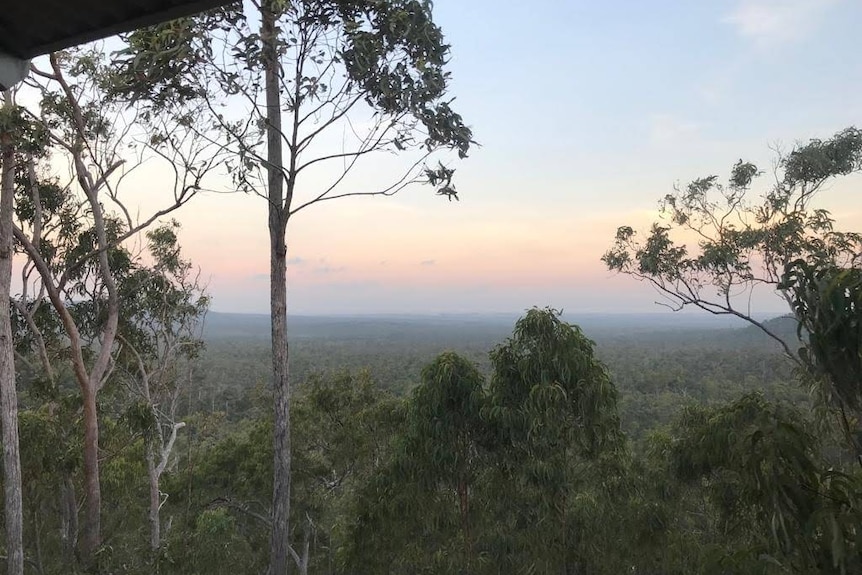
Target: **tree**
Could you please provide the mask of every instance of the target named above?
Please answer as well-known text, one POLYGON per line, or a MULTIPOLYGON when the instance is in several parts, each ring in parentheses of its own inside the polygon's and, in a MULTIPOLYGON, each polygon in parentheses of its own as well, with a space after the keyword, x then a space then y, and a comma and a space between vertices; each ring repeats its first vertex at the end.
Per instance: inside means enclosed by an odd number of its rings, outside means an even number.
POLYGON ((192 270, 191 263, 182 258, 176 232, 176 222, 147 231, 148 251, 153 260, 152 266, 139 266, 120 280, 119 290, 123 302, 118 338, 121 343, 117 359, 122 378, 131 391, 132 399, 127 415, 145 435, 146 453, 149 492, 150 547, 156 553, 161 545, 160 510, 167 496, 160 491, 160 478, 167 468, 179 429, 185 428, 185 422, 178 420, 178 404, 181 392, 191 379, 194 362, 203 346, 201 332, 209 301, 192 270))
MULTIPOLYGON (((608 268, 650 283, 664 296, 672 310, 693 306, 717 315, 733 315, 753 325, 775 340, 798 368, 829 388, 820 396, 827 399, 845 431, 845 437, 862 465, 862 446, 855 435, 862 413, 848 414, 860 404, 845 392, 842 368, 823 355, 822 339, 836 335, 819 314, 827 312, 809 300, 819 289, 813 284, 842 278, 851 282, 843 286, 852 290, 854 270, 858 270, 862 248, 862 233, 836 231, 831 213, 814 205, 815 198, 833 179, 862 171, 862 131, 849 127, 825 141, 813 140, 779 156, 773 172, 774 180, 759 199, 752 199, 752 187, 762 172, 756 165, 741 160, 734 165, 727 185, 721 184, 717 176, 702 177, 666 196, 660 205, 665 222, 653 224, 649 235, 642 241, 630 226, 619 227, 613 247, 602 258, 608 268), (794 350, 795 345, 755 318, 749 306, 751 293, 758 287, 770 288, 781 295, 812 339, 800 330, 801 354, 794 350), (696 246, 680 243, 689 237, 696 237, 696 246), (816 358, 821 368, 814 369, 811 360, 816 358)), ((849 296, 847 311, 857 312, 849 296)), ((831 287, 831 294, 840 298, 841 291, 831 287)), ((852 331, 855 324, 843 324, 852 331)))
POLYGON ((13 264, 13 214, 16 166, 15 159, 16 151, 14 141, 16 135, 14 127, 16 119, 20 121, 20 114, 16 114, 11 92, 6 92, 0 118, 0 205, 0 418, 2 425, 4 484, 4 506, 7 560, 7 570, 10 575, 22 575, 24 562, 23 539, 23 521, 21 471, 18 430, 18 411, 11 321, 9 305, 13 264))
POLYGON ((456 495, 461 534, 463 540, 463 567, 469 571, 475 558, 473 535, 471 531, 471 497, 480 467, 481 445, 486 428, 481 412, 485 406, 484 379, 474 364, 452 352, 445 352, 422 370, 422 382, 414 391, 411 400, 411 412, 408 416, 407 449, 418 457, 418 464, 412 471, 417 481, 429 483, 456 495))
POLYGON ((133 33, 118 57, 122 79, 115 82, 119 92, 138 101, 147 100, 158 110, 192 101, 206 101, 215 132, 212 138, 237 154, 232 171, 237 188, 263 196, 268 203, 273 375, 275 398, 272 558, 272 575, 286 573, 288 558, 290 473, 290 385, 288 365, 286 281, 287 247, 286 236, 290 218, 314 204, 349 196, 388 196, 421 181, 437 187, 438 194, 457 199, 449 167, 426 168, 427 156, 441 148, 455 149, 462 159, 472 143, 472 134, 445 98, 448 76, 445 70, 449 49, 432 19, 430 1, 400 0, 351 2, 306 0, 292 2, 265 0, 256 6, 260 29, 256 33, 238 6, 133 33), (375 188, 360 190, 344 188, 354 183, 348 177, 363 158, 420 149, 407 170, 375 188), (314 172, 333 174, 329 183, 314 191, 301 184, 314 172), (219 105, 227 96, 237 102, 237 115, 219 105), (332 135, 342 140, 330 148, 332 135), (335 165, 334 172, 324 171, 326 165, 335 165))
POLYGON ((543 572, 574 570, 582 559, 577 556, 579 534, 572 510, 588 466, 612 462, 623 452, 624 442, 617 411, 617 392, 604 366, 594 355, 593 344, 578 327, 564 322, 557 310, 532 308, 516 324, 512 337, 492 351, 491 358, 494 367, 489 389, 490 401, 489 418, 492 431, 502 444, 497 449, 501 474, 498 487, 507 482, 510 496, 499 503, 501 514, 516 524, 547 525, 540 533, 534 530, 499 534, 492 551, 508 569, 525 569, 528 564, 543 572))
POLYGON ((293 407, 292 423, 295 469, 293 477, 293 509, 300 520, 292 522, 293 544, 290 551, 302 575, 312 572, 332 572, 336 559, 336 553, 343 544, 343 525, 357 491, 390 458, 392 437, 404 423, 401 402, 382 390, 366 370, 354 375, 344 371, 330 376, 312 375, 297 391, 293 407))
POLYGON ((856 264, 846 267, 829 262, 825 263, 797 260, 786 267, 781 286, 786 291, 799 326, 798 331, 800 338, 807 337, 806 345, 799 350, 799 358, 813 381, 821 402, 836 409, 845 439, 854 451, 858 462, 862 467, 862 443, 858 430, 862 417, 862 309, 862 270, 856 264))
POLYGON ((38 109, 27 114, 28 121, 44 134, 45 148, 39 153, 22 154, 16 179, 17 189, 15 243, 26 258, 22 271, 23 292, 16 303, 40 351, 45 376, 50 380, 53 372, 45 352, 43 332, 35 320, 41 308, 50 302, 60 320, 65 337, 63 343, 83 400, 85 496, 86 503, 80 544, 84 563, 92 563, 101 544, 101 493, 99 481, 99 425, 96 396, 114 372, 120 314, 119 279, 132 269, 132 255, 122 244, 161 217, 186 204, 200 188, 205 175, 220 161, 217 155, 200 156, 204 147, 188 128, 195 122, 193 117, 177 118, 136 114, 134 110, 105 101, 102 86, 107 72, 98 51, 51 54, 50 72, 33 70, 36 81, 29 82, 41 98, 38 109), (128 160, 138 165, 148 159, 167 160, 175 175, 173 197, 166 207, 141 220, 135 219, 119 193, 119 183, 129 176, 128 160), (68 158, 72 170, 65 184, 47 161, 49 155, 68 158), (106 206, 113 205, 119 213, 111 213, 106 206))
POLYGON ((825 185, 834 178, 862 170, 862 131, 849 127, 826 141, 814 140, 778 157, 772 184, 759 200, 752 201, 752 185, 763 172, 755 165, 741 160, 734 165, 728 183, 724 186, 715 175, 698 179, 666 196, 659 205, 665 223, 654 223, 645 241, 639 241, 636 232, 629 226, 619 227, 614 245, 602 258, 608 268, 650 283, 666 298, 673 309, 694 306, 714 314, 734 315, 757 326, 780 343, 789 357, 796 357, 788 344, 752 317, 746 306, 752 290, 761 285, 776 289, 788 299, 781 282, 786 266, 799 259, 824 264, 850 264, 857 259, 862 238, 859 234, 835 231, 833 218, 826 210, 814 208, 812 202, 825 185), (696 247, 678 243, 683 232, 696 239, 696 247))
POLYGON ((493 372, 489 386, 472 363, 452 352, 443 353, 422 370, 422 380, 409 399, 405 423, 390 460, 380 467, 361 490, 353 514, 356 520, 342 554, 345 570, 358 573, 375 573, 388 570, 409 572, 470 573, 592 572, 584 543, 591 536, 583 531, 585 510, 594 494, 615 484, 615 462, 623 452, 623 439, 616 410, 616 391, 603 365, 593 356, 593 345, 578 328, 563 321, 554 309, 532 309, 516 323, 513 335, 491 353, 493 372))
POLYGON ((359 518, 341 554, 345 570, 358 573, 373 573, 388 569, 412 572, 430 569, 437 573, 475 572, 477 565, 476 539, 483 534, 477 532, 475 523, 482 514, 481 478, 489 462, 483 443, 487 434, 487 426, 481 411, 487 406, 483 376, 472 363, 454 352, 443 352, 422 369, 421 379, 408 400, 404 421, 390 456, 363 485, 354 512, 359 518))
POLYGON ((757 394, 748 394, 733 402, 712 408, 696 407, 686 409, 671 430, 668 453, 674 475, 685 483, 703 486, 709 502, 716 511, 715 529, 726 549, 724 553, 770 570, 776 566, 783 572, 813 573, 858 572, 862 558, 856 534, 859 518, 859 478, 841 472, 822 460, 816 440, 806 428, 811 426, 804 415, 793 409, 770 404, 757 394))

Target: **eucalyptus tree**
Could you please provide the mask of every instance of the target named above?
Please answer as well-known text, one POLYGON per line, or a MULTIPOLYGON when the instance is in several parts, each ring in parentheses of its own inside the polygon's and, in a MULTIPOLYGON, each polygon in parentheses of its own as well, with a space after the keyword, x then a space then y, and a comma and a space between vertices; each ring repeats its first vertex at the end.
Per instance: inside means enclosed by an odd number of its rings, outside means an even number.
POLYGON ((412 572, 430 569, 438 573, 474 572, 477 567, 477 540, 483 536, 476 524, 483 515, 484 502, 481 496, 481 479, 489 462, 486 450, 487 426, 482 414, 486 400, 483 377, 474 364, 454 352, 444 352, 422 369, 420 382, 411 393, 394 447, 383 465, 379 466, 359 492, 354 513, 360 518, 351 530, 341 554, 345 569, 357 573, 372 573, 390 569, 412 572))
POLYGON ((182 258, 176 231, 178 226, 175 222, 157 227, 147 233, 147 252, 152 261, 151 265, 137 265, 119 281, 118 287, 123 304, 120 315, 118 339, 120 344, 116 359, 119 378, 128 387, 132 398, 126 415, 138 425, 145 436, 149 499, 150 547, 155 553, 161 546, 161 526, 160 511, 167 497, 160 489, 160 478, 167 468, 178 433, 186 424, 178 418, 179 396, 192 379, 196 359, 203 346, 202 328, 209 301, 190 262, 182 258))
POLYGON ((795 409, 771 404, 758 394, 748 394, 733 402, 715 407, 693 407, 686 409, 670 431, 666 450, 673 475, 682 482, 702 489, 711 508, 714 523, 703 527, 704 536, 722 547, 728 569, 751 572, 756 569, 766 573, 851 573, 859 571, 862 561, 858 538, 860 484, 858 475, 846 474, 824 461, 811 421, 795 409))
POLYGON ((401 402, 382 389, 366 370, 356 374, 340 373, 329 376, 313 375, 298 389, 293 408, 292 435, 294 439, 295 469, 292 493, 295 516, 302 519, 291 522, 291 531, 296 542, 291 551, 299 574, 332 572, 344 535, 344 525, 356 493, 391 456, 393 435, 405 422, 401 402))
POLYGON ((590 534, 580 533, 579 507, 598 490, 615 485, 615 463, 624 453, 624 441, 617 414, 616 391, 603 365, 594 356, 593 345, 578 328, 563 321, 553 309, 532 309, 516 323, 512 337, 492 351, 492 379, 487 385, 474 364, 452 352, 443 353, 422 370, 422 379, 408 401, 406 422, 390 458, 360 491, 353 514, 356 518, 341 555, 345 572, 372 573, 387 571, 450 573, 491 573, 574 572, 594 564, 583 552, 590 534))
POLYGON ((844 327, 854 330, 859 321, 853 295, 862 252, 862 233, 838 231, 830 211, 816 207, 816 198, 838 178, 862 172, 862 131, 850 127, 825 140, 813 140, 779 156, 772 171, 772 180, 756 198, 754 188, 763 171, 755 165, 741 160, 734 165, 726 185, 715 175, 697 179, 664 198, 660 204, 663 221, 654 223, 648 235, 641 239, 630 225, 618 228, 614 245, 602 258, 607 267, 653 285, 671 308, 696 307, 713 314, 735 316, 759 328, 781 346, 785 355, 815 382, 819 395, 836 415, 848 443, 862 465, 862 445, 856 437, 861 416, 858 392, 847 393, 844 369, 825 356, 851 344, 848 354, 858 354, 859 339, 846 340, 829 352, 822 346, 837 333, 833 324, 823 318, 838 321, 838 316, 817 304, 814 299, 828 303, 833 296, 842 300, 835 304, 846 308, 844 327), (749 297, 758 288, 769 288, 781 296, 802 326, 798 342, 788 341, 752 314, 749 297), (852 291, 845 300, 833 280, 849 281, 842 286, 852 291))
POLYGON ((855 453, 858 462, 862 466, 862 445, 858 431, 862 417, 862 298, 862 269, 857 261, 845 267, 834 263, 811 262, 800 259, 786 266, 781 288, 786 291, 795 316, 799 322, 798 334, 807 339, 806 345, 799 349, 799 357, 814 385, 822 404, 836 409, 839 415, 838 419, 845 438, 855 453))
POLYGON ((24 561, 21 469, 18 430, 18 410, 10 310, 7 303, 10 299, 13 258, 13 214, 16 166, 15 126, 20 120, 20 115, 13 104, 11 92, 6 92, 0 118, 0 418, 2 422, 2 441, 4 448, 3 462, 4 478, 4 505, 7 563, 7 570, 10 575, 23 575, 24 561))
POLYGON ((501 473, 498 485, 507 487, 508 498, 498 500, 497 514, 508 523, 545 526, 542 530, 527 529, 508 532, 500 530, 490 549, 491 554, 498 558, 500 568, 519 571, 532 568, 542 572, 570 572, 578 567, 582 558, 577 556, 579 533, 571 511, 577 504, 578 491, 592 466, 609 462, 608 471, 613 474, 613 461, 624 453, 624 441, 617 410, 617 392, 604 365, 594 356, 594 345, 578 327, 564 321, 557 310, 532 308, 516 323, 512 337, 491 352, 493 371, 489 387, 488 422, 499 446, 497 465, 501 473))
POLYGON ((133 33, 115 59, 122 70, 116 83, 117 93, 150 103, 154 109, 180 108, 189 102, 206 102, 212 129, 205 133, 235 154, 232 172, 236 189, 263 196, 268 206, 273 376, 275 405, 272 558, 273 575, 286 573, 289 555, 290 445, 290 388, 288 368, 286 273, 288 248, 286 236, 291 218, 312 205, 350 196, 390 196, 415 183, 435 185, 438 194, 458 199, 452 183, 453 170, 442 165, 428 167, 429 156, 440 149, 452 149, 463 159, 472 145, 472 135, 446 97, 449 76, 445 69, 450 54, 440 29, 433 21, 431 3, 426 0, 398 0, 350 2, 309 0, 263 0, 244 7, 237 5, 133 33), (394 153, 408 156, 405 165, 371 184, 354 177, 358 166, 394 153))
POLYGON ((625 273, 654 286, 675 310, 691 305, 713 314, 736 316, 756 326, 778 341, 789 357, 796 358, 789 345, 751 315, 747 296, 759 285, 778 291, 789 302, 782 280, 786 266, 800 259, 821 265, 851 265, 857 262, 862 235, 856 233, 836 231, 831 213, 815 207, 814 202, 819 192, 837 177, 862 171, 862 131, 849 127, 825 141, 814 140, 778 157, 771 182, 761 197, 754 197, 753 186, 764 172, 750 162, 737 161, 726 185, 714 175, 697 179, 665 196, 659 205, 663 221, 654 223, 643 241, 629 225, 618 228, 614 245, 602 258, 609 269, 625 273), (691 246, 680 242, 685 233, 696 240, 691 246))
POLYGON ((163 216, 185 205, 201 187, 205 177, 221 160, 217 154, 203 153, 207 146, 190 129, 195 117, 140 116, 137 110, 106 101, 104 87, 106 68, 99 51, 53 53, 49 58, 49 70, 34 69, 28 84, 39 104, 28 110, 27 120, 44 133, 44 151, 22 155, 17 172, 14 238, 24 260, 21 270, 22 291, 16 304, 36 344, 45 377, 51 382, 53 370, 44 347, 45 337, 36 320, 42 307, 52 306, 63 328, 64 359, 69 362, 83 401, 85 502, 83 528, 80 540, 83 562, 91 563, 101 544, 101 493, 99 479, 99 424, 96 396, 114 372, 121 307, 118 281, 133 269, 130 239, 163 216), (137 211, 120 192, 136 167, 147 161, 165 161, 174 177, 163 182, 170 197, 163 207, 142 218, 132 214, 137 211), (57 168, 63 158, 69 164, 68 174, 57 168))
POLYGON ((453 352, 445 352, 422 369, 420 385, 413 390, 404 447, 414 456, 409 468, 416 481, 432 491, 441 490, 455 499, 463 546, 461 555, 463 568, 470 570, 475 559, 474 534, 471 525, 477 510, 471 508, 472 499, 483 461, 483 441, 487 428, 481 414, 486 402, 484 379, 474 364, 453 352))

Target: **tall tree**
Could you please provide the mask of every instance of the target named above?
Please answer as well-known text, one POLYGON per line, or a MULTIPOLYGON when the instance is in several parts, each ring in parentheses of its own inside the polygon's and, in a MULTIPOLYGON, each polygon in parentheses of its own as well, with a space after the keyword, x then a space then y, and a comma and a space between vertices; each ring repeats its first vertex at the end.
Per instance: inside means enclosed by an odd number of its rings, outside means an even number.
POLYGON ((497 448, 502 482, 510 483, 511 497, 498 503, 500 515, 517 524, 542 524, 548 526, 540 532, 533 530, 501 532, 493 545, 505 570, 525 570, 530 565, 542 572, 571 572, 581 568, 578 553, 580 535, 573 514, 582 479, 593 462, 612 461, 621 455, 625 446, 617 409, 617 392, 603 364, 595 357, 593 344, 577 326, 565 322, 557 310, 532 308, 516 324, 512 336, 490 354, 494 368, 489 388, 489 423, 502 446, 497 448))
POLYGON ((531 309, 516 324, 513 336, 492 351, 493 377, 488 387, 474 364, 452 352, 443 353, 423 369, 421 381, 409 399, 406 420, 389 461, 374 474, 358 495, 351 534, 341 553, 346 572, 375 573, 386 571, 449 573, 554 573, 591 572, 584 549, 590 536, 581 532, 580 507, 603 487, 590 486, 590 480, 613 486, 614 461, 622 455, 624 445, 616 405, 616 391, 603 365, 594 356, 593 345, 578 328, 563 321, 554 309, 531 309))
POLYGON ((63 325, 68 355, 83 401, 85 502, 83 527, 80 542, 84 563, 92 562, 101 544, 101 492, 99 478, 99 425, 96 397, 114 371, 120 310, 119 277, 131 270, 131 254, 122 244, 161 217, 186 204, 200 188, 204 177, 220 161, 217 155, 200 156, 203 147, 187 128, 195 121, 190 116, 180 120, 141 114, 105 101, 103 87, 107 71, 100 52, 94 51, 52 54, 49 59, 50 71, 35 70, 31 86, 41 98, 38 107, 30 112, 29 119, 45 132, 46 144, 54 157, 66 157, 71 167, 65 183, 48 162, 47 152, 25 156, 18 174, 19 203, 13 236, 27 260, 22 267, 23 292, 19 304, 37 341, 42 339, 38 325, 32 321, 39 306, 51 304, 63 325), (127 177, 132 168, 148 159, 167 161, 175 176, 172 197, 165 207, 139 220, 119 193, 119 183, 127 177))
POLYGON ((345 571, 356 573, 375 573, 388 569, 407 572, 427 570, 437 573, 477 572, 480 554, 476 543, 484 534, 477 529, 477 520, 486 514, 482 490, 482 474, 486 473, 490 462, 487 451, 488 427, 482 413, 487 406, 483 377, 474 364, 454 352, 444 352, 422 369, 421 381, 413 390, 408 401, 403 424, 391 455, 362 488, 352 514, 358 518, 341 553, 345 571))
POLYGON ((23 539, 23 520, 21 471, 18 430, 18 407, 10 311, 9 307, 13 260, 13 218, 16 164, 15 140, 16 136, 15 124, 20 122, 20 113, 13 104, 11 92, 6 91, 3 108, 0 112, 0 182, 0 417, 2 428, 4 484, 4 506, 7 560, 7 572, 11 575, 22 575, 24 562, 23 539))
POLYGON ((238 188, 263 196, 268 204, 273 376, 275 413, 271 561, 272 575, 283 575, 288 567, 290 468, 290 383, 288 364, 286 267, 288 250, 286 238, 290 218, 311 205, 348 196, 388 196, 421 181, 436 186, 439 194, 458 199, 451 181, 454 171, 442 165, 429 169, 424 162, 436 150, 449 148, 465 158, 473 136, 445 98, 448 76, 445 70, 449 49, 431 16, 431 3, 426 0, 399 0, 350 2, 305 0, 293 2, 265 0, 254 6, 260 29, 256 33, 239 5, 131 34, 128 47, 117 56, 122 70, 118 92, 161 108, 202 100, 208 103, 216 133, 211 137, 236 153, 233 176, 238 188), (412 151, 407 169, 368 186, 350 178, 362 158, 412 151), (315 181, 309 174, 330 178, 322 187, 302 183, 315 181), (229 97, 235 107, 221 105, 229 97))

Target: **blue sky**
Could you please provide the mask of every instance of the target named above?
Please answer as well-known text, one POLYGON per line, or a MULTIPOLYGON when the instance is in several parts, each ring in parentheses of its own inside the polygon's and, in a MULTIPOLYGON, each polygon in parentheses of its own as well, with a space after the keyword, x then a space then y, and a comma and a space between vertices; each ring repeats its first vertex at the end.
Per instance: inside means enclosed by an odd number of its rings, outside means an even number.
MULTIPOLYGON (((295 313, 359 313, 516 312, 532 305, 551 305, 582 312, 655 310, 656 294, 632 280, 606 273, 599 260, 619 224, 647 227, 658 200, 678 182, 713 173, 724 175, 741 156, 767 167, 774 156, 769 146, 785 146, 862 123, 862 67, 858 63, 862 2, 850 0, 590 1, 436 0, 435 15, 452 47, 452 96, 481 146, 456 167, 462 202, 445 202, 426 189, 410 190, 394 198, 330 202, 295 219, 288 237, 293 259, 288 293, 295 313)), ((213 196, 197 199, 186 216, 183 242, 209 282, 216 310, 266 313, 268 260, 263 202, 248 197, 213 196), (244 233, 225 235, 224 230, 239 222, 244 233)), ((838 184, 823 200, 847 228, 862 224, 858 196, 841 193, 859 181, 838 184)), ((766 298, 758 305, 779 310, 782 304, 766 298)))

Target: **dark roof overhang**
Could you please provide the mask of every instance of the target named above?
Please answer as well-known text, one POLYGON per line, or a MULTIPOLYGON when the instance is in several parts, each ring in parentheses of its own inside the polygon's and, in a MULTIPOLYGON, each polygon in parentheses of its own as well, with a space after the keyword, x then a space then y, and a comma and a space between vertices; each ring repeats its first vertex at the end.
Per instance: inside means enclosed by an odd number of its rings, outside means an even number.
POLYGON ((230 3, 236 0, 3 0, 0 9, 0 52, 21 60, 26 60, 43 54, 165 21, 186 16, 230 3))

